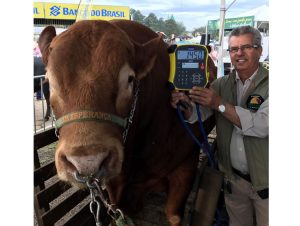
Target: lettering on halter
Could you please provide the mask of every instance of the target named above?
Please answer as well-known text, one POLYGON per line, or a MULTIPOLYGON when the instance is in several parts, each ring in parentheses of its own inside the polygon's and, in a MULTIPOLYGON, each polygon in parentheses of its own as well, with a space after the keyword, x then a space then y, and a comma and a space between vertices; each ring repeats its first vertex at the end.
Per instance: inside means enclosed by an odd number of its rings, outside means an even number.
POLYGON ((120 126, 125 128, 126 126, 126 119, 124 119, 112 114, 103 112, 98 112, 86 110, 82 110, 80 111, 72 112, 63 116, 57 120, 55 124, 56 128, 57 129, 58 129, 68 124, 73 122, 92 121, 108 121, 116 124, 120 126))
POLYGON ((107 113, 100 112, 82 111, 80 112, 76 112, 63 116, 63 122, 66 123, 70 121, 84 119, 95 119, 106 120, 111 121, 111 115, 107 113))

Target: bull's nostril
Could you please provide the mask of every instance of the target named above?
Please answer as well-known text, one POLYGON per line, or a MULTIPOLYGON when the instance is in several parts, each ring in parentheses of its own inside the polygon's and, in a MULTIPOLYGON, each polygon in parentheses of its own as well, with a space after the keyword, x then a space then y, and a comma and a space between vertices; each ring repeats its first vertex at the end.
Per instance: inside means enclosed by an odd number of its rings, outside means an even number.
POLYGON ((94 176, 96 176, 94 177, 100 179, 104 177, 105 177, 106 173, 107 175, 107 170, 103 167, 101 167, 98 171, 94 176))
POLYGON ((62 155, 59 157, 59 161, 61 161, 61 162, 67 170, 72 172, 76 171, 76 169, 75 165, 71 164, 73 163, 69 161, 66 155, 62 155))
POLYGON ((113 155, 111 151, 108 156, 107 156, 103 162, 102 167, 102 168, 105 167, 107 168, 112 167, 113 157, 113 155))
POLYGON ((95 175, 103 165, 103 163, 107 157, 109 153, 110 152, 102 152, 95 155, 86 155, 88 156, 82 155, 76 155, 66 156, 65 159, 66 164, 71 165, 74 173, 74 169, 75 170, 82 175, 85 176, 95 175))
POLYGON ((96 178, 100 178, 104 177, 107 173, 107 169, 110 168, 111 163, 112 159, 112 155, 109 151, 109 154, 104 158, 102 162, 99 166, 98 170, 95 175, 96 178))

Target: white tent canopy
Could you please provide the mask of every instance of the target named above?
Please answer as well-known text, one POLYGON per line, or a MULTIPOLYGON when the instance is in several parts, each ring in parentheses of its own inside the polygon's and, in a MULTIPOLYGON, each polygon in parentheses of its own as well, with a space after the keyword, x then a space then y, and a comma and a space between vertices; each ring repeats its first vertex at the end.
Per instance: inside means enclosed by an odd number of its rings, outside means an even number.
POLYGON ((234 17, 254 16, 255 21, 269 21, 269 7, 267 5, 263 5, 261 6, 256 8, 240 14, 237 15, 234 17))

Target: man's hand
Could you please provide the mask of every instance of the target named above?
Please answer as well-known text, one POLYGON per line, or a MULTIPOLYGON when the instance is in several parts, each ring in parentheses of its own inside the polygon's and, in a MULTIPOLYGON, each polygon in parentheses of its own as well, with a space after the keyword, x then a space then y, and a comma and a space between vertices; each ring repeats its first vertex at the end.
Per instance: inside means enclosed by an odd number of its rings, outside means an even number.
POLYGON ((219 105, 222 103, 222 100, 220 96, 211 88, 193 87, 191 91, 190 89, 190 94, 189 96, 193 102, 198 103, 203 106, 208 107, 212 109, 217 110, 219 105))
POLYGON ((192 114, 193 108, 192 103, 190 99, 184 92, 172 91, 171 101, 171 105, 173 108, 177 108, 177 105, 180 104, 180 109, 182 111, 183 111, 185 119, 189 119, 192 114), (184 108, 181 104, 181 103, 185 106, 184 108))
MULTIPOLYGON (((218 110, 218 106, 222 103, 222 98, 211 88, 209 88, 193 87, 190 93, 189 97, 190 95, 191 100, 203 106, 208 107, 215 110, 218 110)), ((231 122, 235 125, 241 128, 241 124, 240 119, 236 112, 235 107, 231 104, 227 103, 223 103, 225 105, 226 109, 223 115, 225 117, 231 122)))

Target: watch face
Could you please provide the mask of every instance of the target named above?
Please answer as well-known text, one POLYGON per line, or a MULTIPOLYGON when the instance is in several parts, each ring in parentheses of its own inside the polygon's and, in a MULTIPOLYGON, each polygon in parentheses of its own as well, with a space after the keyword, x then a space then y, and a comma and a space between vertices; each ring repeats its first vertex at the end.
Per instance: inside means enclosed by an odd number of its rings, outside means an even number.
POLYGON ((218 108, 221 113, 224 113, 225 111, 225 106, 223 105, 219 105, 219 107, 218 108))

